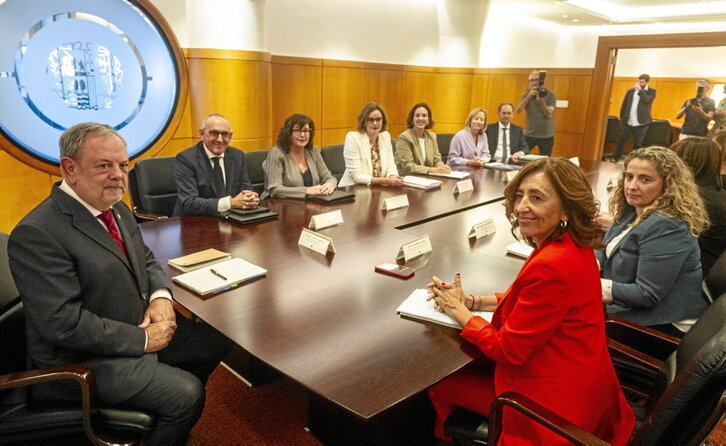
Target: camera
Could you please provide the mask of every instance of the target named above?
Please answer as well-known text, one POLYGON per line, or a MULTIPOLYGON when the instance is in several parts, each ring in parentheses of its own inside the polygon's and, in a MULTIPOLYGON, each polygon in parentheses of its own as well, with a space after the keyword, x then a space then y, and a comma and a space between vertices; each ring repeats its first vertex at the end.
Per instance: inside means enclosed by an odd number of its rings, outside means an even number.
POLYGON ((544 88, 544 86, 546 75, 546 71, 539 71, 538 86, 538 96, 539 98, 543 98, 545 97, 547 93, 547 89, 544 88))
POLYGON ((689 106, 698 106, 702 105, 701 97, 702 98, 704 94, 704 87, 702 86, 698 86, 697 89, 697 94, 695 98, 690 99, 689 104, 689 106))

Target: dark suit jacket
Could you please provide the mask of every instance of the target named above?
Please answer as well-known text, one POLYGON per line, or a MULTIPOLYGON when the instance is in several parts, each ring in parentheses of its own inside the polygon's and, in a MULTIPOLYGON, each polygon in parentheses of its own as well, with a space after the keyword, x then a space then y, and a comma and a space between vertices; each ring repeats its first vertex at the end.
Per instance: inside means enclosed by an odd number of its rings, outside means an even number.
MULTIPOLYGON (((597 250, 596 254, 601 266, 602 278, 613 280, 612 289, 613 304, 607 305, 607 313, 647 326, 666 324, 699 317, 707 306, 707 301, 702 297, 701 286, 702 273, 700 259, 700 252, 697 240, 690 232, 687 223, 679 218, 652 214, 626 234, 615 247, 609 256, 602 250, 597 250)), ((631 207, 624 212, 623 217, 608 230, 602 242, 606 245, 635 220, 635 210, 631 207)))
MULTIPOLYGON (((523 134, 523 130, 520 126, 510 123, 509 127, 510 137, 510 147, 508 147, 508 159, 514 153, 521 151, 527 155, 529 152, 529 148, 523 134)), ((497 149, 499 132, 499 122, 495 122, 487 126, 486 133, 489 143, 489 148, 490 152, 493 156, 497 149)))
MULTIPOLYGON (((177 187, 178 198, 173 212, 173 216, 186 215, 197 215, 214 216, 218 215, 217 206, 219 198, 212 166, 204 150, 201 140, 199 143, 179 153, 176 157, 175 179, 177 187)), ((244 153, 240 150, 229 146, 224 154, 224 164, 226 184, 226 192, 220 196, 235 196, 244 190, 251 190, 252 186, 248 176, 244 153)))
MULTIPOLYGON (((58 188, 58 183, 52 188, 51 195, 21 220, 11 233, 8 246, 11 270, 24 304, 28 350, 34 365, 42 368, 71 363, 86 364, 95 371, 100 400, 112 404, 124 401, 140 391, 148 384, 157 366, 157 354, 144 352, 145 332, 139 327, 151 292, 161 288, 170 288, 164 272, 144 242, 133 215, 122 202, 112 206, 129 257, 124 256, 110 235, 94 216, 76 200, 58 188)), ((67 380, 54 385, 54 397, 70 398, 73 393, 67 380)))
MULTIPOLYGON (((656 96, 656 90, 649 87, 648 90, 640 90, 638 94, 640 98, 637 108, 637 116, 639 124, 648 124, 652 122, 651 109, 652 104, 656 96)), ((621 106, 620 115, 621 124, 627 124, 629 117, 633 99, 636 90, 633 88, 627 91, 621 106)))

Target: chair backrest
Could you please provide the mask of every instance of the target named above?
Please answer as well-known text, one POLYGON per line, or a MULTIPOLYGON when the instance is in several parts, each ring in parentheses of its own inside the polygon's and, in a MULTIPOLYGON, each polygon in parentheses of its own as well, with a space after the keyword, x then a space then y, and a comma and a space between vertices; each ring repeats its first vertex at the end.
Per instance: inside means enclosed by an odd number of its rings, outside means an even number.
MULTIPOLYGON (((132 204, 139 212, 158 215, 171 216, 177 199, 177 190, 174 176, 175 168, 175 157, 158 157, 142 160, 136 163, 134 170, 137 193, 131 192, 132 202, 135 194, 139 201, 132 204)), ((134 187, 133 181, 129 186, 134 187)))
POLYGON ((605 139, 605 143, 615 143, 618 141, 620 134, 620 121, 618 117, 614 116, 608 116, 607 119, 606 132, 605 139))
POLYGON ((720 422, 718 416, 714 417, 714 411, 724 409, 719 404, 726 387, 726 295, 722 295, 704 313, 697 322, 684 336, 675 352, 664 362, 654 386, 653 397, 657 399, 648 417, 635 433, 630 445, 683 444, 699 444, 713 427, 720 422))
POLYGON ((265 176, 262 164, 266 159, 269 153, 269 150, 259 150, 255 151, 245 152, 246 163, 248 176, 252 185, 252 189, 260 195, 264 189, 265 183, 265 176))
POLYGON ((655 145, 667 147, 671 144, 671 130, 670 121, 663 119, 655 119, 650 125, 649 123, 642 145, 645 147, 655 145))
POLYGON ((447 162, 450 144, 453 138, 454 134, 452 133, 437 133, 436 135, 438 148, 440 153, 442 157, 442 161, 445 163, 447 162))
POLYGON ((720 255, 709 271, 702 284, 704 294, 709 301, 712 302, 719 296, 726 293, 726 249, 720 255))
MULTIPOLYGON (((27 363, 25 344, 24 320, 20 295, 15 285, 9 266, 7 246, 9 237, 7 233, 0 233, 0 375, 25 370, 27 363)), ((0 393, 0 401, 4 398, 4 394, 0 393)))
POLYGON ((339 144, 337 145, 324 146, 321 151, 321 155, 326 165, 335 178, 339 181, 345 170, 345 163, 343 153, 344 144, 339 144))

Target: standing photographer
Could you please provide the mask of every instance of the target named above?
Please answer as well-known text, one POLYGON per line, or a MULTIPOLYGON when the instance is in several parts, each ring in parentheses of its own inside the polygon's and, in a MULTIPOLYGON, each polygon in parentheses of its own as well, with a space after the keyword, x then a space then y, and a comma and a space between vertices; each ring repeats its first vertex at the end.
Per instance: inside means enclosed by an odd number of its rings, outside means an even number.
POLYGON ((545 72, 536 70, 531 72, 528 79, 530 89, 523 96, 516 109, 517 114, 526 109, 526 122, 524 134, 525 138, 530 150, 538 145, 540 154, 545 155, 551 154, 554 141, 555 127, 554 115, 556 99, 554 91, 544 88, 545 72))
POLYGON ((681 119, 685 114, 685 120, 682 126, 679 138, 680 140, 690 136, 707 136, 708 130, 708 123, 714 119, 715 101, 707 96, 710 86, 710 82, 705 79, 701 79, 696 82, 697 89, 697 93, 696 97, 686 100, 681 108, 676 115, 676 119, 681 119))

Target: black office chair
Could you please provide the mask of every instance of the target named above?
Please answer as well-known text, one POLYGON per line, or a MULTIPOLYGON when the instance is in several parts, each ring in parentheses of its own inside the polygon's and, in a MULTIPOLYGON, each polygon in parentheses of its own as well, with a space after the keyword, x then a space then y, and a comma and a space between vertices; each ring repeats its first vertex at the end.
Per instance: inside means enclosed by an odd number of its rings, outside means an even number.
MULTIPOLYGON (((627 356, 656 372, 656 380, 646 394, 634 393, 637 398, 646 397, 643 405, 637 404, 635 412, 638 423, 628 444, 633 446, 660 445, 700 445, 722 420, 726 411, 726 310, 726 294, 714 302, 685 336, 680 340, 626 321, 610 319, 608 323, 616 323, 636 337, 652 337, 657 344, 669 343, 673 352, 663 361, 609 339, 608 343, 611 351, 627 356)), ((446 419, 445 432, 454 438, 454 445, 495 445, 501 433, 501 420, 503 408, 507 406, 522 413, 578 445, 606 445, 606 443, 544 407, 514 392, 506 392, 498 397, 492 405, 488 421, 479 415, 459 407, 446 419)), ((627 394, 632 389, 624 388, 627 394)))
POLYGON ((726 293, 726 250, 724 250, 714 263, 702 283, 702 289, 704 297, 712 304, 716 297, 726 293))
POLYGON ((642 146, 645 147, 656 145, 658 146, 669 147, 671 143, 671 130, 670 121, 663 119, 655 119, 650 125, 649 123, 643 142, 642 146))
POLYGON ((156 423, 156 417, 139 411, 114 408, 98 408, 95 403, 96 397, 94 373, 86 366, 75 364, 39 370, 29 370, 25 339, 25 322, 22 302, 9 270, 7 251, 8 234, 0 232, 0 444, 36 444, 43 439, 43 444, 83 444, 88 442, 95 445, 135 445, 149 433, 156 423), (29 385, 63 379, 78 381, 81 403, 50 403, 33 401, 29 385))
POLYGON ((249 179, 252 184, 252 188, 256 193, 260 194, 264 191, 265 181, 265 176, 262 164, 266 159, 269 153, 269 150, 259 150, 255 151, 245 152, 246 164, 249 179))
POLYGON ((607 119, 605 139, 603 149, 603 156, 612 155, 612 152, 607 152, 608 144, 616 144, 619 138, 621 129, 620 122, 619 118, 615 116, 608 116, 607 119))
POLYGON ((337 145, 331 145, 322 148, 321 153, 323 159, 326 165, 335 178, 339 181, 345 170, 345 162, 343 152, 344 144, 339 144, 337 145))
POLYGON ((168 217, 172 215, 177 198, 176 182, 174 177, 175 157, 159 157, 138 161, 135 166, 129 173, 129 184, 132 203, 135 216, 140 220, 156 220, 168 217))
POLYGON ((445 163, 447 162, 450 145, 452 138, 453 140, 454 133, 437 133, 436 136, 438 148, 442 158, 442 162, 445 163))

